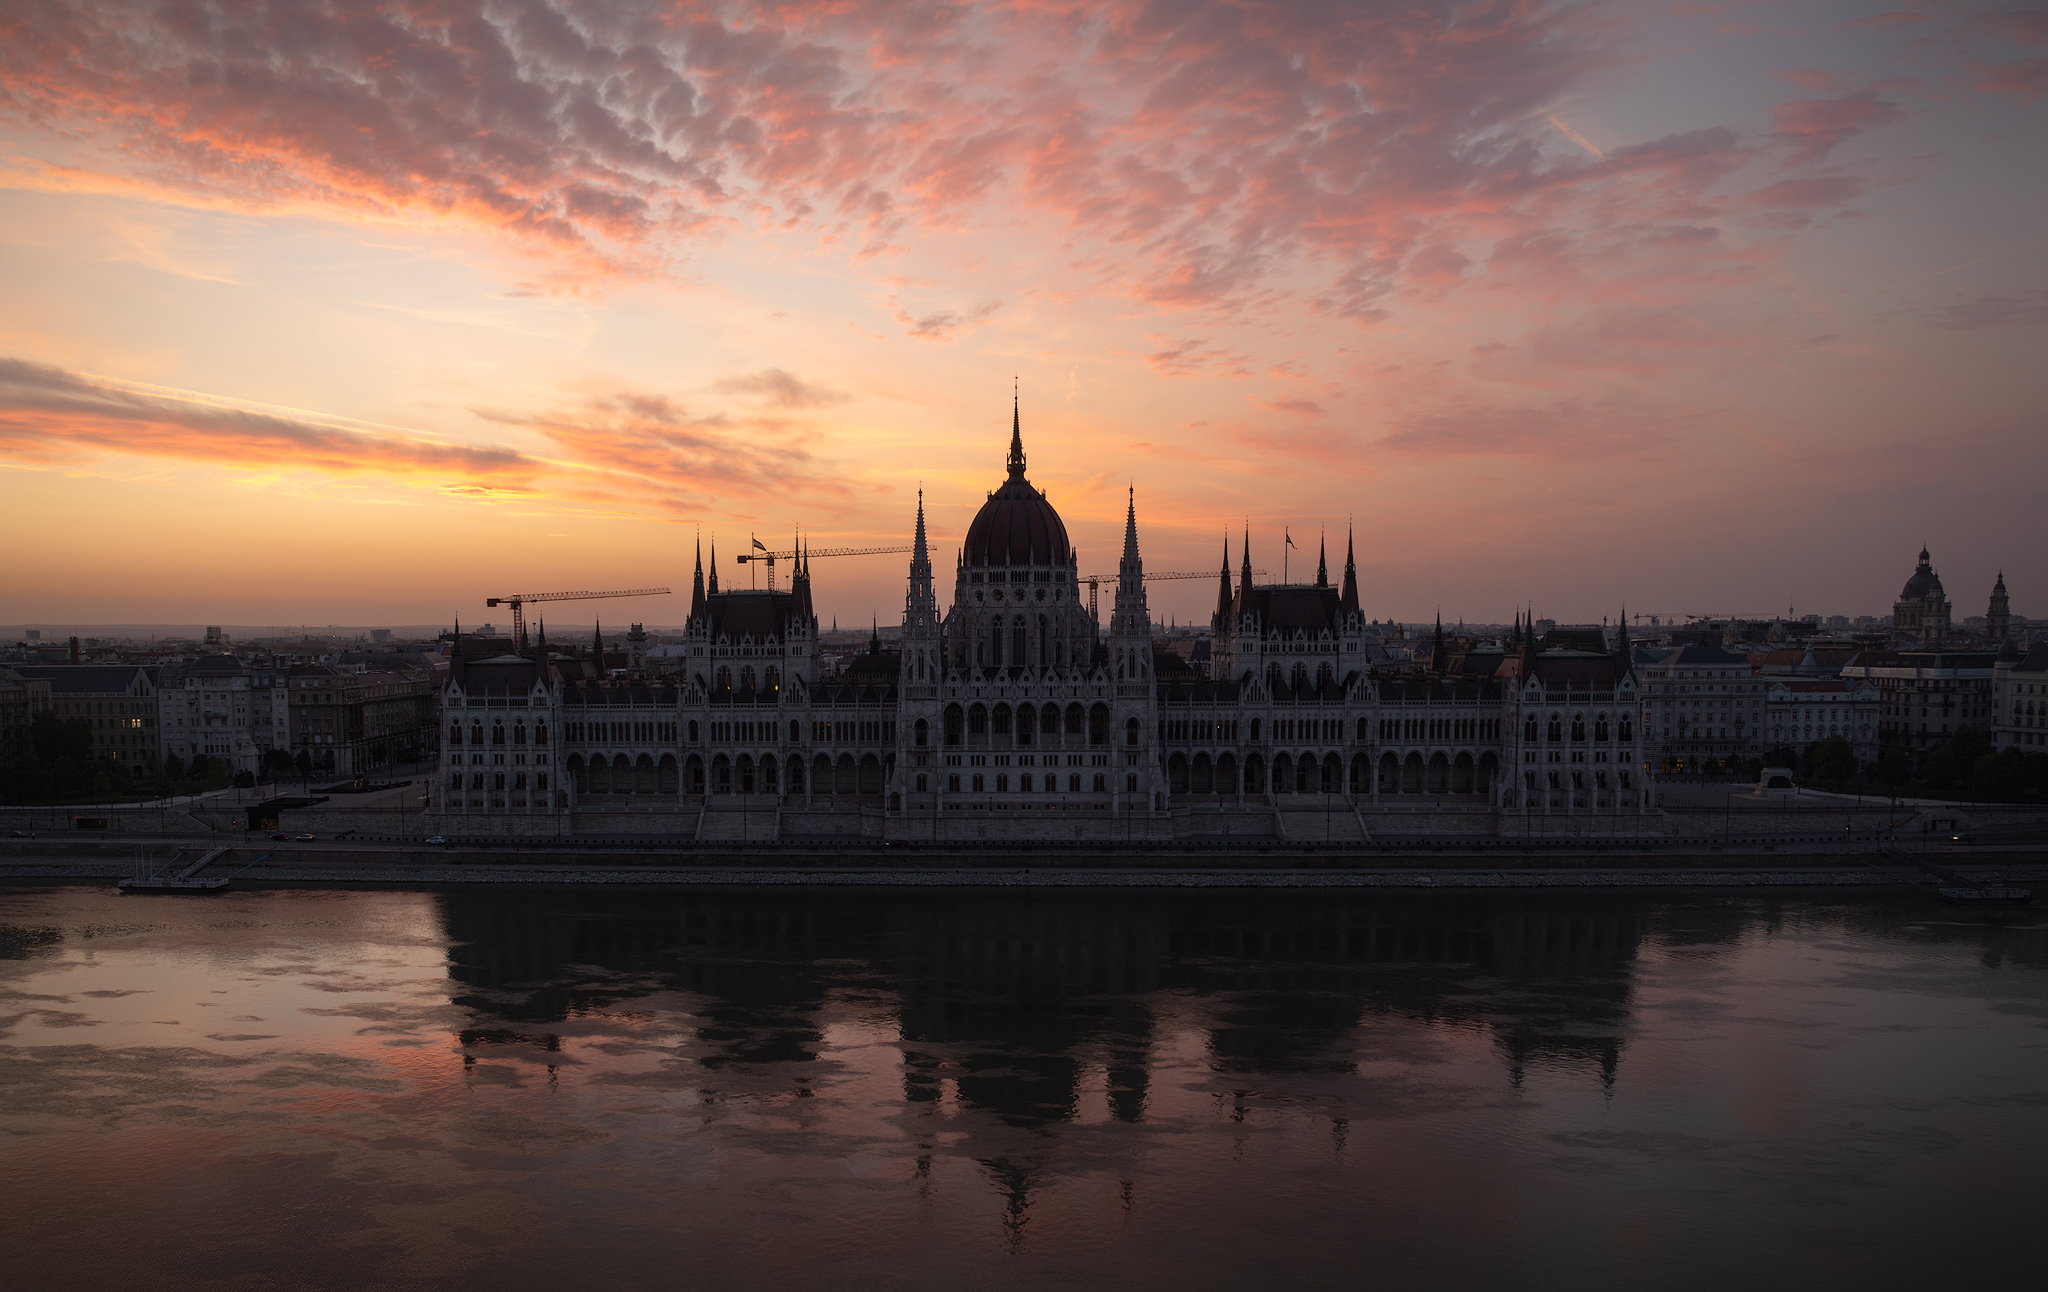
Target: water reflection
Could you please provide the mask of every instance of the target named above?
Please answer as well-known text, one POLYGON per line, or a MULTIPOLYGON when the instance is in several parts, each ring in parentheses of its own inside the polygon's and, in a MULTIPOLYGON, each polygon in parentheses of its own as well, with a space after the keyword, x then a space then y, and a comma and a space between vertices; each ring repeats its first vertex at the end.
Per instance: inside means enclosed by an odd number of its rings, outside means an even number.
MULTIPOLYGON (((1 896, 0 968, 12 990, 0 1058, 25 1146, 0 1184, 82 1224, 111 1203, 159 1224, 189 1176, 228 1198, 289 1200, 291 1243, 325 1253, 316 1286, 403 1285, 424 1269, 511 1286, 675 1281, 648 1255, 686 1241, 701 1282, 778 1287, 827 1267, 862 1285, 1247 1285, 1284 1267, 1297 1285, 1352 1286, 1362 1260, 1391 1280, 1622 1286, 1681 1261, 1707 1286, 1743 1276, 1738 1250, 1773 1252, 1772 1277, 1792 1287, 1828 1271, 1909 1269, 1911 1232, 2012 1212, 2024 1190, 1953 1190, 1956 1179, 2024 1179, 2048 1144, 2042 1029, 2048 1021, 2048 926, 2035 911, 1952 913, 1909 894, 1703 894, 745 890, 561 892, 462 888, 434 894, 273 893, 151 904, 75 888, 1 896), (103 1143, 117 1161, 87 1195, 63 1186, 103 1143)), ((172 1244, 202 1265, 224 1219, 185 1210, 172 1244)), ((132 1270, 111 1252, 68 1272, 75 1286, 118 1286, 132 1270)), ((252 1287, 279 1273, 245 1255, 252 1287)))

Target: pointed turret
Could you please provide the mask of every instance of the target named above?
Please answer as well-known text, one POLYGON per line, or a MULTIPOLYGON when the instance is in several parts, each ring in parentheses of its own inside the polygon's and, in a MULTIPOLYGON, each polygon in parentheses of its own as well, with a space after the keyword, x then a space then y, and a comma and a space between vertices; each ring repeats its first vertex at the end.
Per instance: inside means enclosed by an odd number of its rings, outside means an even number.
POLYGON ((1633 654, 1628 625, 1625 603, 1623 603, 1616 633, 1615 644, 1615 670, 1614 679, 1617 684, 1633 670, 1633 654))
POLYGON ((693 574, 691 602, 689 613, 690 618, 694 619, 704 614, 706 608, 705 597, 706 592, 703 557, 703 544, 700 534, 696 547, 695 569, 693 574))
POLYGON ((1013 393, 1013 434, 1007 463, 1009 475, 1013 478, 1022 478, 1025 472, 1026 460, 1021 440, 1021 419, 1017 398, 1013 393))
POLYGON ((1323 587, 1328 587, 1328 577, 1326 553, 1326 539, 1319 534, 1319 549, 1317 573, 1314 586, 1323 587))
POLYGON ((707 595, 716 595, 719 590, 717 572, 715 536, 710 543, 710 564, 707 583, 707 595))
POLYGON ((601 621, 595 621, 594 625, 593 640, 593 657, 598 674, 602 676, 604 670, 603 665, 604 649, 601 625, 601 621))
POLYGON ((1347 552, 1340 598, 1342 610, 1354 616, 1362 616, 1359 598, 1355 560, 1355 546, 1352 534, 1347 527, 1347 552))
POLYGON ((1223 542, 1223 554, 1220 581, 1219 600, 1216 612, 1218 623, 1218 632, 1227 623, 1232 610, 1232 589, 1228 558, 1228 541, 1226 532, 1223 542))
POLYGON ((1448 650, 1440 610, 1436 615, 1428 666, 1429 671, 1440 676, 1448 668, 1448 650))

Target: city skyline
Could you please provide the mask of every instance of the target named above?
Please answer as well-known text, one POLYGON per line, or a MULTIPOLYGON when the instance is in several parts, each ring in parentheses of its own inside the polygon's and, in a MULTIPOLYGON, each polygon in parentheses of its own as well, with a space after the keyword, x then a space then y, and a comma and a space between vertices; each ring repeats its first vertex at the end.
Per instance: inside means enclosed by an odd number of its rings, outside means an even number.
MULTIPOLYGON (((999 470, 1017 390, 1036 480, 1070 523, 1083 566, 1114 573, 1127 484, 1135 484, 1148 570, 1211 570, 1246 526, 1271 581, 1291 530, 1297 579, 1355 523, 1366 614, 1497 623, 1528 601, 1563 623, 1617 612, 1884 615, 1925 542, 1961 618, 1979 614, 2001 569, 2024 616, 2046 572, 2032 536, 2048 264, 2024 211, 2040 208, 2045 27, 2025 16, 1842 3, 1445 11, 1239 5, 1043 7, 444 6, 436 19, 390 11, 350 24, 320 5, 173 23, 139 7, 32 4, 0 64, 0 301, 0 502, 10 519, 6 617, 28 623, 347 621, 366 625, 485 621, 484 597, 559 588, 685 585, 696 533, 716 537, 728 586, 750 537, 784 548, 800 525, 818 546, 900 544, 922 485, 942 568, 999 470)), ((902 614, 902 556, 821 563, 816 609, 844 624, 902 614)), ((1153 589, 1157 616, 1206 623, 1215 590, 1194 579, 1153 589)), ((662 600, 619 603, 618 620, 681 622, 662 600)))

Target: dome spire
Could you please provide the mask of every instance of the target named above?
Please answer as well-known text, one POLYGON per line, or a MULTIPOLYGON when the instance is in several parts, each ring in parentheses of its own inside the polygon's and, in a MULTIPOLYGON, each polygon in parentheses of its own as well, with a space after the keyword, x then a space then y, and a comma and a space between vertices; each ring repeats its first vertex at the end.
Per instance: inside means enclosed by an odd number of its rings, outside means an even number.
POLYGON ((1026 459, 1021 440, 1021 421, 1018 392, 1013 388, 1013 433, 1007 462, 1009 475, 1014 478, 1021 478, 1025 472, 1026 459))

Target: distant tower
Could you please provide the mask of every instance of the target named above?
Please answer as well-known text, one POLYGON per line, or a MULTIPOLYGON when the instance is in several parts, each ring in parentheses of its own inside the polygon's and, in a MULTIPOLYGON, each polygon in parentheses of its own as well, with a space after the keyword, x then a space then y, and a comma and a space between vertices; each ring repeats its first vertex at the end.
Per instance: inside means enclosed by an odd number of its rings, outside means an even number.
POLYGON ((1986 635, 1992 642, 2003 642, 2010 637, 2011 618, 2007 591, 2001 570, 1990 596, 1986 617, 1986 635))
POLYGON ((645 676, 647 636, 641 623, 632 623, 626 639, 629 653, 629 670, 636 680, 645 676))

